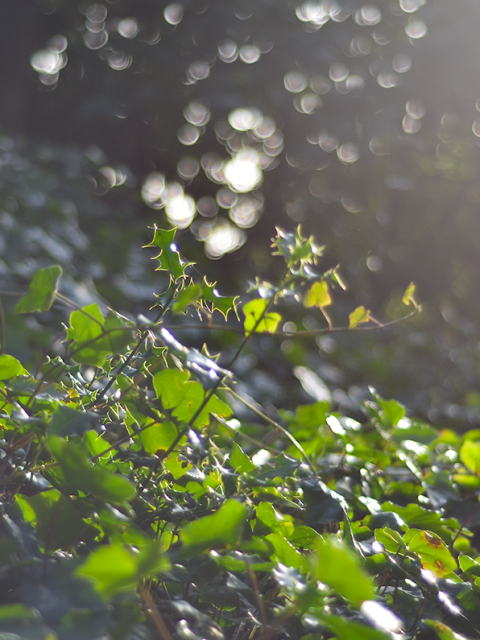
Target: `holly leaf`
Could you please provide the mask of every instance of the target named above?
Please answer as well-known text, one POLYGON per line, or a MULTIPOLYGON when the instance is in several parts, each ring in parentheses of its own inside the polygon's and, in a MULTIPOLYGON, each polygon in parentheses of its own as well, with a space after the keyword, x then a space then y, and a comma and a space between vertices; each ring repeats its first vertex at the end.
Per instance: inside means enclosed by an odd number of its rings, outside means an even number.
POLYGON ((238 296, 221 296, 215 288, 216 282, 210 284, 205 277, 202 284, 203 289, 202 292, 204 301, 208 303, 212 312, 216 310, 223 314, 224 318, 227 319, 228 314, 232 309, 238 318, 237 307, 238 296))
POLYGON ((243 310, 245 316, 244 327, 247 336, 255 329, 256 332, 275 332, 281 319, 282 319, 279 313, 271 312, 265 313, 268 306, 268 301, 260 298, 257 298, 244 305, 243 310))
POLYGON ((161 250, 153 259, 159 260, 159 267, 155 270, 169 272, 175 281, 186 276, 185 272, 186 268, 194 263, 188 262, 182 258, 174 241, 175 240, 176 228, 168 230, 159 229, 154 224, 154 236, 152 242, 144 246, 147 247, 157 247, 161 250))
POLYGON ((15 313, 19 314, 37 312, 48 311, 51 307, 54 301, 58 288, 58 283, 63 271, 60 266, 56 265, 48 268, 38 270, 34 275, 30 284, 28 293, 19 301, 15 308, 15 313))
POLYGON ((362 306, 356 308, 353 312, 349 314, 349 328, 352 329, 358 326, 359 324, 367 322, 370 320, 370 311, 366 309, 362 306))
POLYGON ((322 281, 316 282, 310 287, 306 293, 303 303, 306 308, 317 307, 321 309, 332 304, 332 299, 329 290, 329 284, 323 280, 322 281))

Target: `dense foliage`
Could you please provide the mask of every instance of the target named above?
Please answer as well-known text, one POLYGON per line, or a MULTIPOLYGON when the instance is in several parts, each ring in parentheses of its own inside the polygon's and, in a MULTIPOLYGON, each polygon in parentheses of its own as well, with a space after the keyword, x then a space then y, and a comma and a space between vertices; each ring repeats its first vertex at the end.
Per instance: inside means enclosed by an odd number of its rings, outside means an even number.
MULTIPOLYGON (((344 285, 337 269, 317 270, 324 249, 299 233, 278 232, 272 246, 284 273, 275 284, 257 279, 247 298, 225 297, 183 257, 175 243, 175 231, 155 228, 150 247, 155 248, 158 269, 170 278, 168 289, 157 295, 152 318, 140 316, 134 321, 94 303, 80 307, 57 291, 63 269, 54 265, 35 272, 28 291, 16 305, 16 314, 50 315, 55 303, 72 308, 64 333, 64 356, 45 357, 33 373, 12 355, 0 354, 3 495, 1 555, 2 560, 0 630, 24 639, 143 638, 182 639, 261 638, 324 639, 475 638, 479 627, 479 561, 474 534, 477 529, 480 458, 479 431, 471 431, 464 436, 407 417, 403 406, 372 391, 372 399, 364 402, 362 421, 334 410, 328 399, 321 400, 322 382, 306 367, 296 368, 306 392, 318 399, 287 409, 262 406, 236 374, 240 355, 253 340, 258 351, 266 342, 286 338, 293 341, 347 331, 389 330, 362 306, 354 309, 340 327, 332 323, 335 292, 344 285), (228 336, 226 352, 217 357, 190 344, 218 331, 228 336), (299 330, 289 318, 299 303, 318 315, 318 327, 299 330)), ((411 284, 402 298, 407 318, 419 312, 411 284)))

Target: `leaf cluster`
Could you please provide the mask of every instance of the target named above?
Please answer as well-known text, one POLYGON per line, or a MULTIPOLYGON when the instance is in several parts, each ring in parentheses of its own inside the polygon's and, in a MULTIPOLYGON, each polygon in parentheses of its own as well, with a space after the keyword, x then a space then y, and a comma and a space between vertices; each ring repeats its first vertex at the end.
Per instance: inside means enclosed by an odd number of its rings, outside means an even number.
MULTIPOLYGON (((154 319, 131 319, 93 304, 73 310, 64 334, 68 349, 64 357, 49 358, 32 374, 12 355, 0 354, 0 481, 3 493, 1 514, 0 632, 28 639, 112 638, 293 639, 314 640, 474 638, 479 627, 480 560, 475 539, 480 488, 480 433, 472 431, 463 436, 408 417, 400 402, 383 399, 373 388, 361 422, 335 409, 328 400, 300 404, 291 411, 278 406, 276 420, 238 385, 234 364, 245 345, 259 334, 292 336, 288 321, 280 331, 292 300, 324 313, 342 282, 337 270, 315 273, 321 251, 311 238, 279 232, 273 246, 286 264, 278 283, 255 282, 249 301, 221 297, 205 278, 198 282, 191 264, 184 260, 175 244, 175 232, 155 229, 152 245, 161 251, 156 257, 171 279, 167 291, 157 296, 154 319), (197 314, 197 327, 240 335, 234 356, 227 363, 175 337, 190 328, 190 313, 197 314), (218 310, 225 321, 217 326, 214 315, 218 310)), ((59 269, 54 267, 38 273, 16 311, 23 313, 47 312, 57 295, 59 269)), ((322 333, 371 329, 386 327, 359 307, 345 326, 335 327, 328 318, 322 333)), ((403 300, 418 312, 412 285, 403 300)))

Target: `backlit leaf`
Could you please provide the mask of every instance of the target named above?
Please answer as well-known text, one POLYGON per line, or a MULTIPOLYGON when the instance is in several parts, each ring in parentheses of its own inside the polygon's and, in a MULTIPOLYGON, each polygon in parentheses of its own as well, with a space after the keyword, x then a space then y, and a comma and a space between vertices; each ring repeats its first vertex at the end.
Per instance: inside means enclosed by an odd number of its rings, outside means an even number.
POLYGON ((405 291, 403 296, 402 299, 402 303, 407 306, 414 304, 415 304, 414 295, 415 295, 416 287, 414 283, 413 282, 409 284, 409 285, 405 291))
POLYGON ((409 551, 419 555, 424 568, 432 571, 436 575, 441 578, 457 569, 457 564, 444 542, 437 534, 429 531, 420 531, 415 529, 411 529, 404 535, 404 541, 407 545, 409 551))
POLYGON ((460 450, 460 459, 470 471, 476 474, 480 473, 480 444, 472 440, 467 439, 463 444, 460 450))
POLYGON ((358 326, 359 324, 367 322, 370 320, 370 311, 366 309, 362 306, 356 308, 353 312, 349 314, 349 328, 352 329, 358 326))
POLYGON ((203 297, 205 301, 209 303, 210 309, 211 311, 218 310, 226 318, 232 309, 237 316, 236 301, 240 298, 237 296, 221 296, 215 287, 216 283, 210 284, 205 277, 202 284, 203 290, 203 297))
POLYGON ((244 326, 246 335, 249 335, 254 330, 258 332, 275 332, 281 319, 280 314, 273 312, 266 312, 269 303, 265 299, 257 298, 244 305, 243 310, 245 317, 244 326))
POLYGON ((185 261, 181 256, 174 242, 176 233, 176 228, 168 230, 160 229, 154 225, 154 237, 151 243, 144 247, 157 247, 161 251, 153 258, 158 260, 159 264, 156 271, 167 271, 175 281, 185 276, 185 272, 186 268, 194 263, 185 261))
POLYGON ((51 308, 58 290, 58 283, 63 271, 60 266, 56 265, 48 268, 38 270, 34 275, 30 284, 28 293, 19 301, 15 308, 15 313, 27 313, 47 311, 51 308))
POLYGON ((303 303, 306 308, 314 307, 323 308, 332 304, 332 299, 330 294, 328 282, 321 280, 323 281, 316 282, 309 288, 304 297, 303 303))
POLYGON ((0 380, 7 380, 14 377, 21 375, 28 375, 28 372, 17 359, 10 355, 6 354, 2 354, 0 357, 0 380))
POLYGON ((375 588, 372 580, 361 567, 359 557, 348 547, 338 540, 330 538, 318 540, 315 546, 316 553, 311 558, 314 574, 317 579, 331 587, 340 595, 352 603, 355 607, 359 607, 364 601, 373 599, 375 594, 375 588))

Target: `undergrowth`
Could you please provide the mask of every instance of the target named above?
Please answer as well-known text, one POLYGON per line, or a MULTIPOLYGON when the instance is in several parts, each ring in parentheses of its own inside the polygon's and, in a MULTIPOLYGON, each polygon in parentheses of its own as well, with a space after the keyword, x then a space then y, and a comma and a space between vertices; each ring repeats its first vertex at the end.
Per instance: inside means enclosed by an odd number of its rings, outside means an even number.
POLYGON ((248 341, 261 341, 257 334, 292 340, 343 331, 361 332, 384 329, 419 313, 411 284, 402 299, 407 314, 384 324, 363 307, 356 308, 342 326, 331 321, 334 291, 344 286, 338 270, 317 271, 323 248, 299 233, 278 232, 272 246, 284 269, 277 283, 253 282, 246 298, 224 297, 183 258, 175 244, 175 231, 155 228, 152 243, 160 269, 170 275, 170 287, 156 296, 152 318, 141 316, 134 321, 95 303, 80 308, 56 290, 63 271, 57 265, 38 271, 15 311, 20 314, 41 314, 57 303, 72 309, 63 336, 67 348, 63 356, 45 357, 34 373, 3 349, 0 358, 0 427, 0 480, 2 491, 0 554, 0 630, 2 637, 38 640, 128 639, 235 640, 359 640, 477 638, 480 627, 480 559, 474 545, 480 487, 480 430, 461 435, 409 418, 400 402, 382 399, 372 388, 372 400, 364 402, 362 423, 333 409, 327 400, 300 405, 293 409, 262 407, 237 382, 234 366, 248 341), (238 341, 231 357, 190 346, 188 335, 230 334, 238 341), (298 330, 288 315, 297 305, 317 311, 325 328, 298 330))

